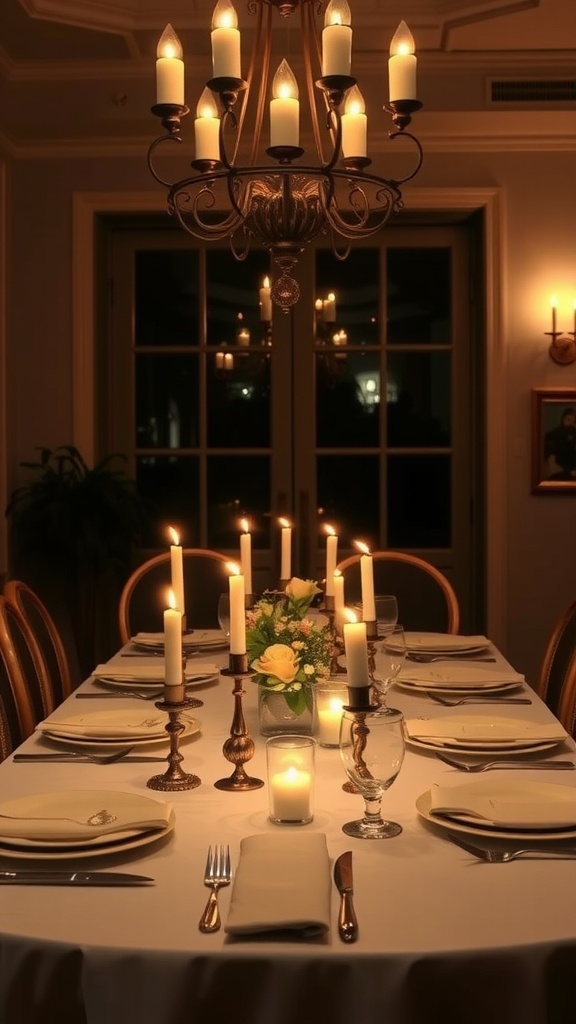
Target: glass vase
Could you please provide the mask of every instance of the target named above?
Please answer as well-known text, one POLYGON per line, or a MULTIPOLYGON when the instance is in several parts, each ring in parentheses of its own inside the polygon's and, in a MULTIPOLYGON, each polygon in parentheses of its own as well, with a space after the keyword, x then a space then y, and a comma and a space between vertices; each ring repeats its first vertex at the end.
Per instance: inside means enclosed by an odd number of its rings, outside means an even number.
POLYGON ((301 710, 295 710, 291 705, 291 699, 296 695, 286 691, 274 691, 258 684, 258 706, 260 733, 264 736, 270 736, 286 734, 312 735, 312 695, 310 687, 303 687, 304 700, 298 700, 301 710))

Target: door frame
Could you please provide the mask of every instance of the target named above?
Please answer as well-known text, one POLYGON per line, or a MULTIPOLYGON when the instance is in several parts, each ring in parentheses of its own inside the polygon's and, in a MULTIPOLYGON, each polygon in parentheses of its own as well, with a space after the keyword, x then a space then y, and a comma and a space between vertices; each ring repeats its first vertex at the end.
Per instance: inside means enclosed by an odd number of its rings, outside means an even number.
MULTIPOLYGON (((431 212, 449 210, 483 213, 484 221, 485 352, 484 411, 486 463, 485 474, 485 524, 487 632, 496 645, 505 649, 507 640, 507 618, 506 611, 507 577, 506 401, 506 355, 503 330, 505 285, 503 191, 500 187, 484 188, 417 188, 406 190, 406 207, 411 210, 431 212)), ((97 217, 108 214, 131 214, 161 212, 166 209, 164 196, 157 192, 77 192, 73 193, 72 242, 72 327, 73 336, 72 375, 73 441, 90 464, 94 463, 96 426, 95 365, 95 277, 97 217)))

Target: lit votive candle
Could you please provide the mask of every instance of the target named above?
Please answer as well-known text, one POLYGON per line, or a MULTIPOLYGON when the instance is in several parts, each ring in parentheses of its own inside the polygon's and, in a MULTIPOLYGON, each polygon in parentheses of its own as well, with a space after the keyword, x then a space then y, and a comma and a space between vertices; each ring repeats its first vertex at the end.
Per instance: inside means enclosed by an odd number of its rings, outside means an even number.
POLYGON ((348 690, 344 682, 328 681, 324 683, 317 683, 315 687, 316 715, 316 738, 321 747, 338 747, 343 705, 347 704, 348 690))
POLYGON ((271 737, 267 742, 267 759, 270 819, 275 823, 305 824, 313 819, 313 788, 315 740, 311 737, 301 736, 288 737, 271 737))

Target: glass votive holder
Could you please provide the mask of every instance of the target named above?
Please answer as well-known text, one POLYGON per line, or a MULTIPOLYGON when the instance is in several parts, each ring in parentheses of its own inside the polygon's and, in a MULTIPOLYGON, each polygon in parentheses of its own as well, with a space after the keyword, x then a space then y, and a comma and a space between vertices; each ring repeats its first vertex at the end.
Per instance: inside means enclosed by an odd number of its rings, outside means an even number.
POLYGON ((269 804, 269 817, 272 822, 280 824, 307 824, 313 820, 314 767, 316 741, 312 737, 295 735, 278 735, 269 738, 266 743, 269 804))
POLYGON ((343 711, 343 706, 348 703, 348 688, 346 682, 341 679, 330 679, 315 683, 314 688, 314 731, 318 744, 323 747, 339 748, 340 727, 343 711))

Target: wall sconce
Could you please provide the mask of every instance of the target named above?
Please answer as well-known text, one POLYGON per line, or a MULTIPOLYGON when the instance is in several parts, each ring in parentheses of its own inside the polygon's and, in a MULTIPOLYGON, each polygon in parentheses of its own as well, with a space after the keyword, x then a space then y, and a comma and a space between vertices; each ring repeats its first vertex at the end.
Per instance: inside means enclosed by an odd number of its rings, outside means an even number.
POLYGON ((568 365, 576 362, 576 298, 574 301, 574 317, 573 330, 565 333, 557 330, 557 299, 555 295, 551 299, 552 325, 552 330, 544 333, 552 338, 549 348, 549 355, 557 364, 568 365))

